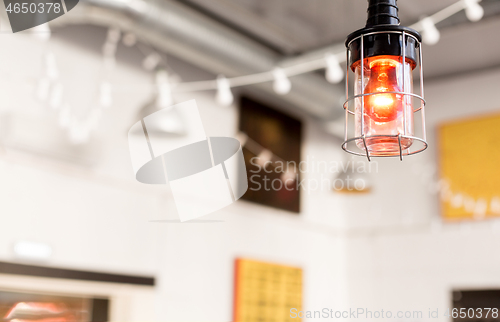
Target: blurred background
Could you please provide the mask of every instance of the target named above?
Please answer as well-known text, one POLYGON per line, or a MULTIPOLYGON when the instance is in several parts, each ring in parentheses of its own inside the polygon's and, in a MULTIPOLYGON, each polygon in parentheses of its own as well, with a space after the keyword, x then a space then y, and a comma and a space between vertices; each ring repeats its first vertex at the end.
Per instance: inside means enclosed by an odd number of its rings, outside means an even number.
MULTIPOLYGON (((343 77, 346 35, 366 25, 366 0, 87 0, 57 19, 23 32, 13 34, 4 10, 0 19, 0 266, 0 318, 11 321, 295 321, 289 310, 304 311, 367 309, 374 311, 423 311, 423 315, 392 318, 401 321, 450 321, 447 309, 497 307, 500 294, 500 188, 499 147, 500 123, 498 93, 500 86, 500 0, 480 1, 485 15, 479 20, 455 0, 398 0, 402 25, 421 26, 421 19, 452 7, 446 19, 426 27, 423 49, 428 151, 403 159, 378 159, 371 161, 343 153, 345 84, 343 77), (206 135, 234 137, 241 141, 249 175, 249 189, 243 199, 198 221, 180 224, 170 186, 137 183, 129 155, 128 131, 138 120, 155 111, 196 98, 206 135), (251 179, 267 161, 274 170, 281 162, 304 167, 270 171, 267 191, 263 177, 251 179), (288 78, 281 68, 293 68, 306 70, 288 78), (438 317, 429 317, 429 310, 439 310, 438 317)), ((190 122, 174 112, 158 126, 158 139, 168 141, 189 136, 190 122)), ((335 320, 334 316, 306 318, 302 320, 335 320)), ((499 320, 498 316, 475 320, 499 320)), ((373 320, 365 316, 349 320, 373 320)))

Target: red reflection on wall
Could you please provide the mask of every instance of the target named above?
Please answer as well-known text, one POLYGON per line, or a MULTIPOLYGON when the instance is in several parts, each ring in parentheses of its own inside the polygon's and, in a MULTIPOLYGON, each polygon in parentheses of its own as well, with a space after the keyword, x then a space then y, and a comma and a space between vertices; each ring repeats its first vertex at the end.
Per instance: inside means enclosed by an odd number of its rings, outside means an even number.
POLYGON ((68 310, 65 304, 61 303, 26 302, 18 302, 10 309, 4 318, 4 320, 15 322, 77 322, 76 317, 74 313, 68 310))

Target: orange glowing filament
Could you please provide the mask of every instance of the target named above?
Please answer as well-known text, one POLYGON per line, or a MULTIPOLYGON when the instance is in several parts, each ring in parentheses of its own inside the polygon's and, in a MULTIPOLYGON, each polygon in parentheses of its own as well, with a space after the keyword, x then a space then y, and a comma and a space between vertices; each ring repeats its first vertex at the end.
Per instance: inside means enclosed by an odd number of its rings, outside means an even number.
POLYGON ((365 89, 365 93, 379 93, 377 94, 365 96, 364 102, 365 108, 365 113, 376 122, 390 122, 395 120, 398 116, 398 114, 403 112, 403 100, 402 95, 393 93, 394 92, 403 92, 398 83, 397 67, 402 65, 398 60, 390 56, 378 56, 368 59, 368 66, 370 69, 370 78, 365 89), (384 92, 390 92, 385 95, 384 92))

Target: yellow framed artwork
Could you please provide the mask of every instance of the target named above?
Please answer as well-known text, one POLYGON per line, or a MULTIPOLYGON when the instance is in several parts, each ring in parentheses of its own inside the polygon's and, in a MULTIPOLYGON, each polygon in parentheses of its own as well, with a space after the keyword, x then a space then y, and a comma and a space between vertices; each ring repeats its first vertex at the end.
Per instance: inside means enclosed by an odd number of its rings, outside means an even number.
POLYGON ((302 319, 290 317, 290 310, 295 307, 298 311, 302 311, 302 269, 294 267, 268 263, 246 259, 236 259, 235 264, 234 303, 233 322, 274 322, 299 321, 302 319))
POLYGON ((483 219, 500 216, 500 146, 498 142, 500 135, 500 114, 458 121, 446 124, 439 128, 439 150, 441 185, 441 206, 444 219, 449 220, 483 219))

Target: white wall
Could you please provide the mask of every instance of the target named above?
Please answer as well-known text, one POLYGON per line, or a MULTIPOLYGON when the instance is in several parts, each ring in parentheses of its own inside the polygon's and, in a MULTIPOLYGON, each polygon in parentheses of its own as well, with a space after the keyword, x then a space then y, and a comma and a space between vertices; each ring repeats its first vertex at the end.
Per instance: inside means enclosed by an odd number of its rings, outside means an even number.
MULTIPOLYGON (((149 301, 155 303, 154 318, 158 321, 230 321, 232 317, 232 287, 234 258, 241 257, 299 266, 304 269, 304 307, 311 307, 347 304, 345 294, 345 243, 331 233, 342 221, 342 209, 338 203, 339 197, 327 190, 302 195, 303 212, 301 216, 241 201, 208 217, 219 222, 200 224, 178 224, 160 221, 175 218, 175 212, 168 187, 151 187, 135 182, 129 159, 126 132, 135 121, 138 109, 149 97, 151 75, 131 65, 119 63, 112 76, 115 93, 113 107, 103 111, 102 120, 88 145, 79 148, 70 146, 65 133, 57 126, 57 113, 36 100, 34 96, 45 44, 37 43, 27 35, 1 35, 5 50, 0 51, 0 72, 4 75, 0 80, 0 97, 3 115, 10 118, 9 136, 5 143, 6 152, 0 155, 0 225, 3 229, 0 235, 0 261, 17 261, 12 252, 12 244, 17 240, 31 240, 50 244, 55 252, 51 259, 43 264, 52 266, 156 276, 158 281, 155 294, 132 296, 127 300, 120 300, 129 309, 112 318, 130 321, 152 319, 149 301), (69 156, 70 162, 63 161, 69 156)), ((48 45, 57 57, 62 79, 67 89, 65 100, 81 113, 95 106, 97 85, 100 78, 100 56, 91 50, 59 39, 56 35, 48 45)), ((179 101, 196 98, 208 136, 232 136, 237 132, 237 107, 224 108, 216 105, 210 93, 195 93, 176 96, 179 101)), ((318 160, 340 159, 339 143, 324 135, 310 120, 305 120, 304 156, 313 155, 318 160)))

